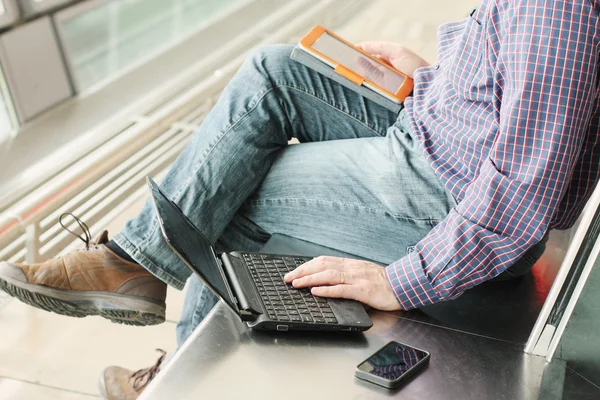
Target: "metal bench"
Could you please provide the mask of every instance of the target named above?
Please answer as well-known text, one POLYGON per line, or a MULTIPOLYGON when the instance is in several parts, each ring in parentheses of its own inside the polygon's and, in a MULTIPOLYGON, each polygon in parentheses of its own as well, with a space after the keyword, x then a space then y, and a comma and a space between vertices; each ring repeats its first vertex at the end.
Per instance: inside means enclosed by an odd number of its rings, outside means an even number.
MULTIPOLYGON (((569 397, 569 388, 577 388, 577 394, 600 399, 600 389, 557 361, 547 365, 544 357, 524 353, 524 347, 561 263, 552 254, 539 260, 531 274, 517 281, 485 283, 469 291, 455 301, 442 303, 409 312, 369 312, 375 325, 363 335, 335 335, 311 332, 293 333, 268 333, 251 331, 221 303, 217 305, 141 396, 140 400, 215 398, 223 399, 236 398, 294 399, 389 398, 390 392, 357 380, 353 375, 355 365, 392 339, 428 350, 432 354, 429 368, 401 389, 402 399, 545 399, 555 391, 559 376, 565 389, 555 398, 569 397)), ((312 251, 301 243, 276 236, 265 247, 265 252, 311 255, 323 254, 322 248, 316 247, 312 251)), ((556 240, 568 241, 568 234, 550 238, 549 247, 556 240)))

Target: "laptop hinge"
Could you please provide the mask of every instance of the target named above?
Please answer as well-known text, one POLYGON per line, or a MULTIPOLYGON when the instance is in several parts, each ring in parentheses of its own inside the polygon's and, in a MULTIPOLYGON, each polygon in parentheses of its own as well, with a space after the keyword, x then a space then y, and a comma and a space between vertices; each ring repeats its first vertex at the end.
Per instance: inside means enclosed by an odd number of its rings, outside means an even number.
POLYGON ((256 320, 256 317, 262 313, 258 310, 251 306, 250 302, 245 293, 233 267, 226 253, 216 257, 225 272, 225 273, 233 291, 240 311, 240 315, 243 321, 252 321, 256 320))
POLYGON ((244 310, 240 310, 240 312, 239 314, 243 322, 252 322, 256 320, 257 316, 258 315, 249 311, 244 310))

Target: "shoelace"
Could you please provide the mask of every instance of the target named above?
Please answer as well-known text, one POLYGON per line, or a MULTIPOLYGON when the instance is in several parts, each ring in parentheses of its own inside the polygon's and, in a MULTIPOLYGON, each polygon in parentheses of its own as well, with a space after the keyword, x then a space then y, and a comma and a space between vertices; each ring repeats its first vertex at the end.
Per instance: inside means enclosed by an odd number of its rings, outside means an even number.
POLYGON ((71 213, 63 213, 59 218, 59 222, 62 227, 67 231, 76 237, 84 242, 86 246, 86 249, 89 249, 92 244, 92 238, 90 230, 88 226, 78 217, 71 213), (69 229, 63 222, 63 219, 68 216, 72 217, 82 230, 84 236, 83 237, 69 229))
POLYGON ((133 387, 135 391, 140 392, 152 381, 159 371, 160 367, 164 360, 167 354, 164 350, 160 349, 155 349, 162 354, 157 361, 154 366, 144 369, 139 370, 132 374, 129 381, 133 380, 133 387))

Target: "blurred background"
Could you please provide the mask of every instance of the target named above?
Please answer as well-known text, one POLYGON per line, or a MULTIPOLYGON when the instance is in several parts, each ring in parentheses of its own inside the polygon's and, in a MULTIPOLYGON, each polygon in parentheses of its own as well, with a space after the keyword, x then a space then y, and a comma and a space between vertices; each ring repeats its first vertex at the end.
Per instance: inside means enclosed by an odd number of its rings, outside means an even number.
MULTIPOLYGON (((270 43, 295 42, 315 24, 325 25, 350 41, 390 40, 407 45, 433 63, 436 59, 435 38, 438 24, 465 17, 478 2, 473 0, 197 0, 1 0, 0 13, 0 260, 38 262, 79 246, 56 223, 61 212, 74 212, 91 226, 93 235, 107 227, 113 236, 128 218, 136 214, 146 195, 143 178, 148 175, 159 179, 193 134, 223 88, 252 47, 270 43)), ((31 308, 0 294, 0 399, 88 399, 98 397, 96 386, 101 371, 110 364, 135 369, 151 365, 156 359, 155 347, 171 351, 175 346, 175 326, 181 311, 183 292, 169 291, 167 322, 158 326, 142 328, 119 326, 98 318, 72 319, 31 308)), ((555 248, 557 260, 564 255, 564 249, 555 248)))

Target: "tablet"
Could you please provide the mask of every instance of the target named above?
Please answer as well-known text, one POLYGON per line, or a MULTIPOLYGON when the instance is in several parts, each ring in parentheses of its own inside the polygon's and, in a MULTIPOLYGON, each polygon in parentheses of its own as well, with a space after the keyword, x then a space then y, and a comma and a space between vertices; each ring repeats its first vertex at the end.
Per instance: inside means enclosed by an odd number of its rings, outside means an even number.
POLYGON ((334 71, 358 85, 362 85, 397 103, 401 103, 413 91, 413 79, 373 56, 367 53, 321 26, 316 26, 305 36, 300 40, 299 47, 306 52, 332 67, 334 71))

